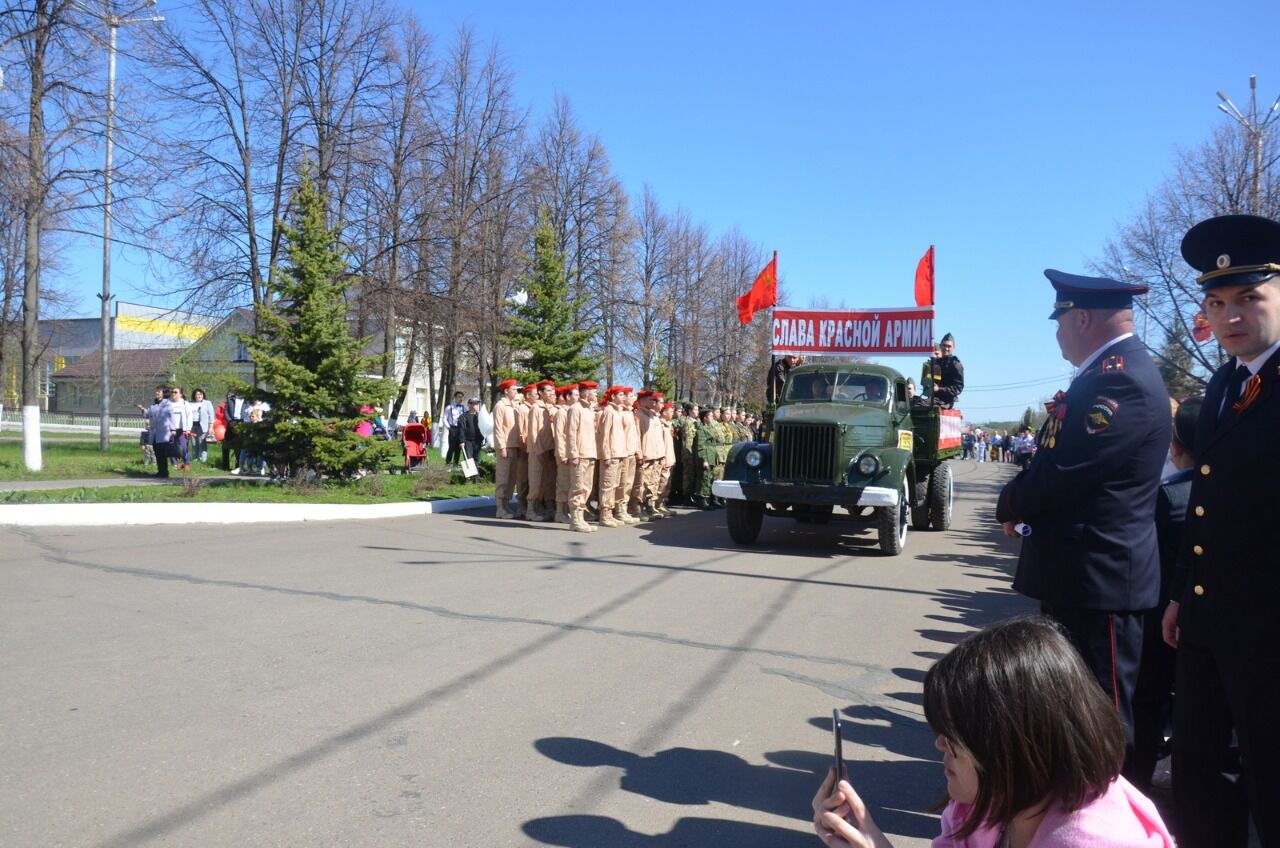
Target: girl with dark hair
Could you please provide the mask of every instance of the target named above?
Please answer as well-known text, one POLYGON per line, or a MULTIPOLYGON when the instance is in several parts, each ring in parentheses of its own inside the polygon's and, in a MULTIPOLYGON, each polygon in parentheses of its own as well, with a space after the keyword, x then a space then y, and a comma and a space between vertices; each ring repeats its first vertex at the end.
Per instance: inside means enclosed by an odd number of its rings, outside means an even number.
MULTIPOLYGON (((949 800, 942 815, 942 834, 932 843, 935 848, 1170 848, 1174 843, 1152 802, 1120 776, 1125 754, 1125 740, 1119 716, 1063 632, 1049 619, 1037 616, 1016 619, 988 627, 965 640, 928 670, 924 685, 924 712, 943 760, 949 800)), ((815 830, 828 847, 890 848, 850 781, 837 779, 832 768, 813 801, 815 830)))

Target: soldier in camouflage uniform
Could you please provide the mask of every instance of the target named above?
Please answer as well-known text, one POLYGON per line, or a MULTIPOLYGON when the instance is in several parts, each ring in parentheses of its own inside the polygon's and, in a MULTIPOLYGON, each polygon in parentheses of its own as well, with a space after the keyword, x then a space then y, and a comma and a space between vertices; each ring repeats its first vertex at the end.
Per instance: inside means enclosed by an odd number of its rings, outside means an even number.
POLYGON ((700 466, 695 454, 698 423, 698 405, 688 403, 684 405, 684 416, 674 423, 680 436, 681 490, 685 502, 694 503, 697 493, 700 466))
POLYGON ((697 493, 693 503, 703 509, 715 509, 711 490, 715 475, 719 437, 719 433, 715 426, 713 409, 708 408, 701 411, 701 420, 696 429, 694 464, 698 470, 698 480, 697 493))

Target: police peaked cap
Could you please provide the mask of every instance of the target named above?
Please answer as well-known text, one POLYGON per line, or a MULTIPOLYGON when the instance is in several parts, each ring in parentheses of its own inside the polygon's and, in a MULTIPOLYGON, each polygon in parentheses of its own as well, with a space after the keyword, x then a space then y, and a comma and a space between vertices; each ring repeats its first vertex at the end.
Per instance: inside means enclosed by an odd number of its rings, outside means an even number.
POLYGON ((1071 309, 1117 309, 1132 308, 1133 296, 1147 293, 1148 287, 1140 282, 1127 283, 1104 277, 1090 277, 1071 274, 1047 268, 1043 273, 1053 286, 1057 296, 1050 319, 1055 319, 1071 309))
POLYGON ((1203 290, 1226 286, 1251 285, 1262 282, 1280 273, 1280 222, 1254 215, 1226 215, 1208 219, 1193 226, 1181 241, 1181 253, 1187 263, 1201 273, 1197 279, 1203 290))

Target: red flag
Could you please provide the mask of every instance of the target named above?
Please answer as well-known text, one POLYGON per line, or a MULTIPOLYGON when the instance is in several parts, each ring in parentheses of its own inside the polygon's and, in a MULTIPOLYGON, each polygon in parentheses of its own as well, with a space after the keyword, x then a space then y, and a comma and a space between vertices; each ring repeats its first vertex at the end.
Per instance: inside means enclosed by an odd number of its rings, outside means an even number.
POLYGON ((930 246, 919 262, 915 274, 915 298, 917 306, 934 306, 934 247, 930 246))
POLYGON ((1212 330, 1203 309, 1194 316, 1192 334, 1194 340, 1198 343, 1203 343, 1209 340, 1212 335, 1212 330))
POLYGON ((777 301, 777 252, 774 251, 772 259, 759 274, 753 283, 750 291, 737 299, 737 305, 740 322, 744 325, 750 323, 755 312, 776 305, 777 301))

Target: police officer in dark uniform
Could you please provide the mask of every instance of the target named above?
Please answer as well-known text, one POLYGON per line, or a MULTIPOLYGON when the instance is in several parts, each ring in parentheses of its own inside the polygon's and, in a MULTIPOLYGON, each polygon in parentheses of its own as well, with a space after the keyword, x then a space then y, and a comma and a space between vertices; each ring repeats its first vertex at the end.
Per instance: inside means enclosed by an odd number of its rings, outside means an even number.
POLYGON ((1133 332, 1132 297, 1147 290, 1145 286, 1045 270, 1059 297, 1050 318, 1058 321, 1057 339, 1064 357, 1078 369, 1067 391, 1057 393, 1038 437, 1039 449, 1027 468, 1006 485, 999 498, 996 515, 1010 537, 1026 531, 1013 584, 1019 593, 1040 601, 1042 612, 1060 622, 1119 712, 1132 750, 1132 699, 1137 680, 1142 647, 1143 612, 1157 606, 1160 589, 1159 557, 1155 527, 1155 502, 1172 430, 1168 396, 1159 372, 1133 332))
POLYGON ((1280 551, 1276 539, 1280 516, 1277 474, 1280 469, 1280 223, 1259 216, 1235 215, 1212 218, 1194 226, 1182 241, 1182 255, 1200 274, 1205 314, 1221 348, 1232 357, 1211 377, 1195 435, 1195 459, 1181 554, 1174 578, 1173 600, 1164 619, 1164 639, 1177 647, 1173 771, 1178 845, 1188 848, 1245 846, 1250 812, 1263 846, 1280 846, 1280 611, 1280 551), (1228 750, 1233 729, 1238 741, 1243 772, 1238 782, 1222 773, 1231 770, 1228 750))

